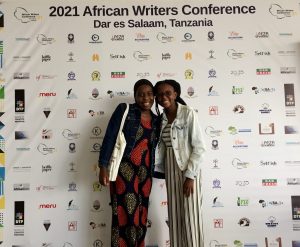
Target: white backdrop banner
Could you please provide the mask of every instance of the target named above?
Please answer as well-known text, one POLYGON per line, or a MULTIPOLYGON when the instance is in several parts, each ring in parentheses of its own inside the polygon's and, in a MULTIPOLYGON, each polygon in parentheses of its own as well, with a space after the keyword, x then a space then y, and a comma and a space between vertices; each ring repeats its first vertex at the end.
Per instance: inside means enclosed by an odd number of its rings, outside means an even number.
MULTIPOLYGON (((144 1, 114 1, 5 0, 0 2, 0 219, 0 247, 110 247, 110 234, 111 214, 108 189, 101 186, 98 181, 97 159, 108 121, 117 104, 121 102, 133 102, 133 85, 138 79, 145 78, 154 83, 166 79, 174 79, 181 83, 183 99, 197 110, 208 150, 202 167, 203 181, 203 208, 205 247, 300 247, 300 149, 299 126, 300 120, 299 95, 300 2, 296 0, 262 0, 144 1)), ((151 196, 146 247, 170 247, 168 225, 166 190, 164 180, 155 180, 151 196)))

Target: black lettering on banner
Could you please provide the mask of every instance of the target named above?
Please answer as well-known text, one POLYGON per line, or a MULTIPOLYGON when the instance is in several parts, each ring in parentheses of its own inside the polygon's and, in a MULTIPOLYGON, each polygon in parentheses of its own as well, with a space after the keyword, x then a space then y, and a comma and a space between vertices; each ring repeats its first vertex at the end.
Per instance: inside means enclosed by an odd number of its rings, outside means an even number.
POLYGON ((51 12, 50 12, 49 16, 52 17, 57 17, 55 16, 61 17, 66 16, 64 17, 79 16, 78 11, 78 7, 76 6, 70 7, 72 6, 64 6, 66 7, 60 6, 50 6, 49 8, 51 12))

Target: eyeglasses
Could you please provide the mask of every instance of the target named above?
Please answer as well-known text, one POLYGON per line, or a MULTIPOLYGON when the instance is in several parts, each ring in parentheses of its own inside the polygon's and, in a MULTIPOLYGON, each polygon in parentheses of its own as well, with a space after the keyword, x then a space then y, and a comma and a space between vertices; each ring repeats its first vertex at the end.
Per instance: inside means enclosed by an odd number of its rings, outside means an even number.
POLYGON ((158 93, 157 94, 156 96, 159 98, 162 98, 164 96, 169 97, 175 92, 171 91, 167 91, 158 93))

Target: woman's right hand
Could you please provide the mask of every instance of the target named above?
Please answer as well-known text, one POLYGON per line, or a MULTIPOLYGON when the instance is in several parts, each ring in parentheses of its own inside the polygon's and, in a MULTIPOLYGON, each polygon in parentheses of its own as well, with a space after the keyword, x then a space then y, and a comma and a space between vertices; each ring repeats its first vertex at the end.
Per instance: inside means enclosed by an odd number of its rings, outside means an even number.
POLYGON ((100 168, 99 179, 100 184, 104 186, 108 186, 109 185, 109 181, 108 170, 107 168, 101 166, 100 168))

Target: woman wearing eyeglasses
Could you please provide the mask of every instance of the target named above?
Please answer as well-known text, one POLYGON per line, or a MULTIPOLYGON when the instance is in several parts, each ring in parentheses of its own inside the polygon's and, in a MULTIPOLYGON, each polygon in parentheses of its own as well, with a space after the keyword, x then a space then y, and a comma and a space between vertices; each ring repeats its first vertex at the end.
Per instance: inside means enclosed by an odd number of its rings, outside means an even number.
POLYGON ((205 149, 197 116, 195 111, 184 102, 180 97, 181 89, 180 84, 174 80, 165 80, 157 82, 154 88, 154 92, 156 97, 156 108, 159 114, 158 104, 164 108, 162 115, 160 137, 155 154, 155 168, 157 172, 165 173, 167 192, 170 241, 172 247, 204 247, 201 208, 202 201, 201 180, 201 169, 203 156, 205 149))

